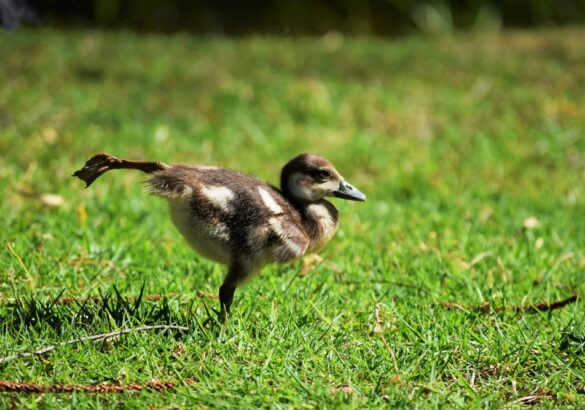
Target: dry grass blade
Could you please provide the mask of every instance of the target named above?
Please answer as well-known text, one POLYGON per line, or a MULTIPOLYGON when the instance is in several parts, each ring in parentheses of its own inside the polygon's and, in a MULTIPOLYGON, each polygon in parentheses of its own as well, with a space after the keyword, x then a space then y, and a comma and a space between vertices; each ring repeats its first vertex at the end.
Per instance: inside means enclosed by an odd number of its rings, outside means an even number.
POLYGON ((381 304, 376 304, 374 313, 375 319, 375 323, 373 331, 379 335, 382 342, 389 352, 391 357, 396 374, 396 376, 400 376, 400 371, 397 362, 394 350, 390 344, 389 344, 384 335, 383 329, 384 325, 383 320, 381 317, 382 313, 382 309, 381 304))

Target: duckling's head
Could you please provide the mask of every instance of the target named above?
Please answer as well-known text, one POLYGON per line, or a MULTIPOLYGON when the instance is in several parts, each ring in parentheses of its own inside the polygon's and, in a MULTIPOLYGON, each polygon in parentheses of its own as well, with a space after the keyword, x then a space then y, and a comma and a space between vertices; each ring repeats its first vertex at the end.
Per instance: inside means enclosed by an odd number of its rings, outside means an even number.
POLYGON ((281 174, 281 189, 285 195, 299 202, 303 202, 307 203, 316 202, 326 197, 336 197, 349 200, 362 201, 366 201, 366 196, 346 181, 331 163, 324 158, 308 153, 304 153, 290 160, 283 168, 281 174))

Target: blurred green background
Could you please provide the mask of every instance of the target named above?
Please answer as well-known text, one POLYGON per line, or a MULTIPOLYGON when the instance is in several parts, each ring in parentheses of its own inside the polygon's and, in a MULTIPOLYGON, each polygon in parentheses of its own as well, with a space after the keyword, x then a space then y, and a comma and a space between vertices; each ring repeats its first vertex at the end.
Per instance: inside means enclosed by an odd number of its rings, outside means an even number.
POLYGON ((248 1, 214 0, 89 0, 85 1, 67 0, 39 0, 26 2, 22 0, 4 0, 0 3, 12 4, 14 9, 19 10, 18 5, 25 5, 35 13, 23 13, 33 18, 37 18, 54 27, 66 27, 120 28, 144 31, 173 32, 179 31, 203 34, 236 35, 263 34, 291 35, 308 34, 315 35, 335 31, 348 35, 366 35, 393 36, 420 32, 432 34, 461 30, 495 28, 502 26, 509 28, 547 26, 581 23, 585 20, 585 0, 427 0, 252 0, 248 1))

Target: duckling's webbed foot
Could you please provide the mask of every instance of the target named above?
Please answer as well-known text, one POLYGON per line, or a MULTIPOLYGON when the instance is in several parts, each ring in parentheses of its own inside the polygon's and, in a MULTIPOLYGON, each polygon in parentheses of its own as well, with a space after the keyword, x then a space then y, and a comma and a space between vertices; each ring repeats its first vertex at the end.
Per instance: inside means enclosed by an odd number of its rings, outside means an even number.
POLYGON ((100 176, 111 169, 120 168, 121 160, 108 154, 103 153, 94 156, 86 162, 85 166, 74 173, 73 176, 80 178, 86 183, 86 187, 88 187, 100 176))
POLYGON ((158 161, 130 161, 118 158, 108 154, 104 153, 96 155, 87 161, 84 167, 74 173, 73 176, 80 178, 86 183, 86 187, 88 187, 99 177, 106 172, 113 169, 135 169, 146 173, 150 173, 168 168, 168 166, 158 161))

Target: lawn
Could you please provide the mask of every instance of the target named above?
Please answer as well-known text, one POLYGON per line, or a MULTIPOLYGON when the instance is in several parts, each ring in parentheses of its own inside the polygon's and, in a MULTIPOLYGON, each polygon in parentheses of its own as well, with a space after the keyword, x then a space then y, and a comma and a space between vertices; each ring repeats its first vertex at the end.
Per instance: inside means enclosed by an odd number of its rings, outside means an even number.
POLYGON ((106 394, 82 393, 0 394, 0 407, 70 408, 115 407, 163 408, 168 406, 309 408, 460 407, 585 406, 585 312, 582 299, 555 311, 521 312, 513 307, 554 302, 585 293, 585 53, 583 28, 556 30, 455 35, 435 38, 416 37, 391 41, 330 36, 319 39, 253 38, 239 40, 97 32, 21 30, 0 37, 0 357, 84 336, 146 325, 169 324, 189 327, 189 332, 149 331, 61 347, 49 354, 0 363, 0 380, 45 384, 149 383, 152 379, 178 382, 174 389, 106 394), (341 229, 321 254, 289 265, 269 266, 236 294, 232 317, 226 328, 207 321, 225 269, 194 254, 170 223, 165 202, 144 192, 142 174, 130 171, 109 172, 88 189, 70 175, 92 155, 104 151, 124 158, 214 164, 239 169, 277 183, 281 165, 304 150, 326 156, 369 200, 363 204, 335 200, 341 215, 341 229))

